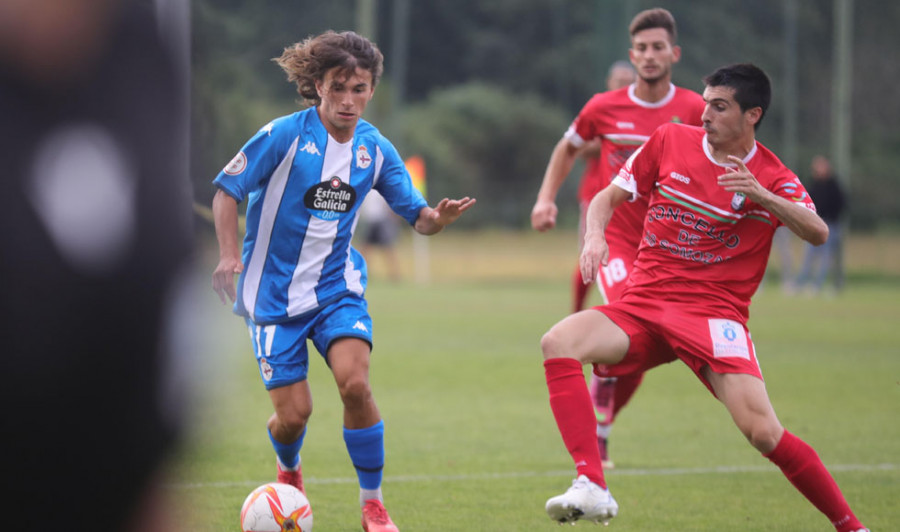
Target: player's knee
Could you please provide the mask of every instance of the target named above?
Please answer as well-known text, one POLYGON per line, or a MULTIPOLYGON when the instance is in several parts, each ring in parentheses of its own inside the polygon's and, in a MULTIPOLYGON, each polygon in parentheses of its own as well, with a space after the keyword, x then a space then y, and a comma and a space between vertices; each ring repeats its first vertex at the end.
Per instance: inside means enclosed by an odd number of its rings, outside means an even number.
POLYGON ((354 376, 339 384, 339 392, 345 407, 352 410, 356 407, 360 407, 368 401, 371 396, 371 389, 368 380, 363 376, 354 376))
POLYGON ((783 433, 783 429, 778 423, 757 423, 743 430, 745 436, 753 447, 764 454, 772 452, 775 448, 783 433))
POLYGON ((312 412, 312 405, 296 405, 288 409, 282 409, 276 413, 276 423, 280 424, 284 432, 298 435, 302 432, 306 425, 312 412))
POLYGON ((566 348, 564 339, 557 328, 555 326, 542 336, 541 341, 541 348, 544 360, 568 356, 568 349, 566 348))

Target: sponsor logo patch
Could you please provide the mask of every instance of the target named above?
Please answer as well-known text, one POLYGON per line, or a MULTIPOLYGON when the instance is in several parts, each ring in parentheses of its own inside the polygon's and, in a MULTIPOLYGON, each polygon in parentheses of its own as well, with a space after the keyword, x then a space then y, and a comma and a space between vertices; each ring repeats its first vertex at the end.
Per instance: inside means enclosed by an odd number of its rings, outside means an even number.
POLYGON ((710 319, 708 321, 713 350, 713 355, 717 358, 737 357, 750 360, 750 353, 746 335, 742 325, 736 321, 724 319, 710 319))
POLYGON ((310 188, 304 196, 304 204, 313 216, 328 221, 340 218, 348 213, 356 203, 356 192, 349 184, 342 182, 339 177, 335 176, 329 180, 321 182, 310 188))
POLYGON ((357 321, 352 328, 353 329, 360 330, 364 332, 369 332, 367 328, 361 321, 357 321))

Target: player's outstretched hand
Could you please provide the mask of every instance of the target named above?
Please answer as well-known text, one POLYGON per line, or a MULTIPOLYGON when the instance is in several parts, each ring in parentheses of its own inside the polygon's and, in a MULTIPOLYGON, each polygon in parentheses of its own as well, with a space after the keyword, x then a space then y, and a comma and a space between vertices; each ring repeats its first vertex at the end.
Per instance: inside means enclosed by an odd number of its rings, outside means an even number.
POLYGON ((554 228, 558 212, 558 208, 554 202, 550 201, 538 200, 534 206, 531 215, 531 221, 533 229, 543 232, 554 228))
POLYGON ((456 221, 462 214, 477 202, 474 198, 465 197, 458 200, 451 200, 447 198, 442 199, 431 212, 430 216, 433 222, 442 227, 450 224, 456 221))
POLYGON ((425 235, 432 235, 439 232, 446 226, 456 221, 461 215, 464 212, 473 206, 477 201, 473 198, 466 197, 456 200, 451 200, 447 198, 442 199, 434 208, 426 207, 421 210, 419 216, 414 225, 415 230, 419 233, 425 235))
POLYGON ((236 298, 235 276, 241 273, 244 265, 238 260, 222 258, 214 271, 212 278, 212 285, 214 290, 219 296, 223 304, 227 304, 229 301, 234 302, 236 298))

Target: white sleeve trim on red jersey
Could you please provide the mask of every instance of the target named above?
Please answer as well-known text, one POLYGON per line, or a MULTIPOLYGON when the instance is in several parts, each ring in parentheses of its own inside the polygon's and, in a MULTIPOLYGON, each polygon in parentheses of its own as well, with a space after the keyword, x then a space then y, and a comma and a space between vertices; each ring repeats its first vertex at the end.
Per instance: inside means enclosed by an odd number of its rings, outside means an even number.
POLYGON ((576 148, 580 148, 587 142, 576 131, 575 127, 575 123, 573 122, 566 131, 563 136, 566 140, 576 148))

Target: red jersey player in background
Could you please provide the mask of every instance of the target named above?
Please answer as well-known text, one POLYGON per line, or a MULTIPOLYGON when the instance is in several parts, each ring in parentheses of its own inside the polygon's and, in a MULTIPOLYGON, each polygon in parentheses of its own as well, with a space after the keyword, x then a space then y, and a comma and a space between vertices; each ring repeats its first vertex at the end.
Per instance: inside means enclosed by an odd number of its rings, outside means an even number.
POLYGON ((619 301, 567 316, 544 336, 541 343, 551 408, 564 441, 579 474, 568 491, 547 501, 546 509, 551 518, 564 523, 580 519, 608 521, 619 509, 606 487, 600 455, 592 438, 593 410, 581 367, 588 363, 609 365, 609 373, 642 371, 680 358, 726 408, 750 444, 781 469, 790 482, 841 532, 866 531, 813 448, 783 428, 770 402, 747 325, 750 301, 764 275, 775 230, 783 224, 808 243, 821 246, 828 238, 828 229, 798 178, 775 155, 755 140, 755 132, 772 98, 769 80, 763 71, 749 63, 722 67, 705 78, 703 128, 677 124, 662 125, 629 159, 613 182, 592 200, 588 213, 584 247, 580 263, 584 280, 593 279, 601 265, 609 263, 609 248, 603 232, 617 206, 631 197, 648 197, 641 244, 625 291, 619 301))
MULTIPOLYGON (((601 154, 602 142, 601 138, 595 138, 587 141, 577 150, 577 156, 585 160, 585 167, 579 187, 578 198, 580 215, 579 224, 579 249, 583 240, 584 224, 587 207, 592 197, 601 190, 608 182, 603 181, 604 174, 603 169, 604 162, 601 154)), ((612 91, 626 87, 634 83, 637 77, 634 68, 629 61, 617 60, 609 68, 606 80, 606 91, 612 91)), ((572 279, 573 301, 573 313, 582 310, 587 300, 589 290, 593 283, 585 283, 581 280, 580 269, 576 264, 572 279)))
MULTIPOLYGON (((662 124, 676 122, 699 125, 704 104, 700 94, 673 85, 671 81, 672 65, 680 60, 681 49, 676 45, 677 30, 674 18, 668 10, 658 8, 639 12, 628 27, 631 38, 629 57, 637 72, 637 82, 622 89, 597 94, 589 100, 554 149, 532 212, 532 226, 541 232, 554 227, 558 210, 555 201, 558 190, 570 172, 579 149, 588 142, 599 139, 601 143, 600 163, 593 172, 586 172, 579 193, 582 222, 590 200, 611 181, 627 158, 662 124)), ((638 198, 616 211, 606 233, 610 249, 610 260, 600 273, 598 285, 606 303, 618 300, 630 272, 640 240, 643 217, 647 207, 646 198, 638 198)), ((606 467, 612 467, 607 448, 609 435, 616 415, 630 400, 643 378, 641 373, 611 378, 592 377, 591 393, 596 409, 597 424, 596 428, 597 442, 606 467)), ((589 283, 583 280, 577 264, 572 279, 574 298, 573 312, 581 311, 589 283)))

